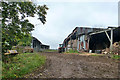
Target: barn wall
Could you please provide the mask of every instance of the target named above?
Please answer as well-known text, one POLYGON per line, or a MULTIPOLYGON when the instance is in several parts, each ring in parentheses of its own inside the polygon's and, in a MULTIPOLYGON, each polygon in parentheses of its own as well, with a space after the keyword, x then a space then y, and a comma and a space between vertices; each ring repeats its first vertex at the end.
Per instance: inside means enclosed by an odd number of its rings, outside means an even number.
POLYGON ((77 44, 77 50, 83 50, 81 49, 86 50, 90 49, 89 48, 88 44, 89 46, 88 42, 88 38, 85 37, 88 35, 82 35, 77 38, 79 38, 77 44))

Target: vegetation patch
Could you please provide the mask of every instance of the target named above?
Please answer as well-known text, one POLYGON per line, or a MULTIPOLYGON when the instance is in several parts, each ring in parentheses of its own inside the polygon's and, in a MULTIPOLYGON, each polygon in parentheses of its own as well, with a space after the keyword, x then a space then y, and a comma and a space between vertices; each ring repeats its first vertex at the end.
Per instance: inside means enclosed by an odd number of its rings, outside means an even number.
POLYGON ((44 64, 46 59, 45 57, 40 55, 36 53, 22 53, 24 54, 19 54, 13 57, 12 56, 12 60, 11 58, 6 64, 6 62, 2 62, 2 78, 20 78, 24 76, 24 75, 29 73, 30 72, 31 72, 44 64))
POLYGON ((66 52, 67 53, 80 53, 76 50, 73 50, 71 49, 66 52))
MULTIPOLYGON (((111 58, 114 59, 120 59, 120 55, 111 55, 111 58)), ((104 54, 92 54, 94 55, 90 55, 93 56, 108 56, 104 54)))
POLYGON ((59 50, 51 49, 45 49, 47 50, 43 50, 43 52, 57 52, 59 50))
POLYGON ((120 59, 120 55, 113 55, 112 58, 115 59, 120 59))
POLYGON ((90 56, 104 56, 104 54, 93 54, 90 56))

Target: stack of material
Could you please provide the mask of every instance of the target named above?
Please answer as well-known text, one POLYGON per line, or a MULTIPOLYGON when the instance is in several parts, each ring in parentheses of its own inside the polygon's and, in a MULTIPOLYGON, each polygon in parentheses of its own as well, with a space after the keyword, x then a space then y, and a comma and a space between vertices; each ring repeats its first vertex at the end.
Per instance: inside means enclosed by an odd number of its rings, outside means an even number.
POLYGON ((102 49, 102 54, 107 54, 112 53, 118 55, 119 52, 120 54, 120 42, 116 42, 112 45, 113 49, 111 53, 109 48, 107 48, 103 50, 102 49))
POLYGON ((14 46, 13 45, 12 50, 17 50, 19 54, 20 53, 23 53, 24 47, 22 46, 14 46))
POLYGON ((102 54, 109 54, 109 52, 108 52, 104 49, 103 51, 102 49, 102 54))
POLYGON ((108 48, 102 50, 102 54, 109 54, 110 53, 110 49, 108 48))
POLYGON ((30 52, 28 53, 33 53, 33 48, 32 48, 28 46, 27 45, 23 51, 25 53, 30 52))
POLYGON ((6 54, 5 52, 4 55, 10 55, 8 54, 14 55, 19 53, 15 50, 8 50, 6 54))
POLYGON ((17 50, 19 54, 20 53, 27 53, 28 52, 33 53, 33 48, 32 48, 28 46, 23 47, 25 46, 13 46, 12 48, 13 50, 17 50))
POLYGON ((120 42, 115 42, 113 45, 113 53, 117 55, 118 55, 118 54, 120 51, 120 42))

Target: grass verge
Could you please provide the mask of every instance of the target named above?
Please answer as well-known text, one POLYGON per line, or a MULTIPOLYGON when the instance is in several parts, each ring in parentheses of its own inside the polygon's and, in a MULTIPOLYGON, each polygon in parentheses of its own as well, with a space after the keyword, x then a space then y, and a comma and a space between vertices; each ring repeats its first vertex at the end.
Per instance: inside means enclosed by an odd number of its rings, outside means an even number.
POLYGON ((43 50, 43 52, 57 52, 59 50, 51 49, 46 49, 48 50, 43 50))
POLYGON ((24 75, 29 73, 30 72, 31 72, 37 68, 43 65, 44 64, 46 59, 45 58, 45 57, 40 55, 36 53, 22 53, 24 54, 19 54, 13 57, 12 56, 12 60, 7 62, 8 63, 3 62, 2 65, 2 78, 20 78, 24 76, 24 75))
MULTIPOLYGON (((112 57, 110 58, 115 59, 120 59, 120 55, 111 55, 112 57)), ((107 56, 104 54, 92 54, 94 55, 90 55, 93 56, 107 56)))
POLYGON ((80 53, 76 50, 73 50, 71 49, 66 52, 67 53, 80 53))
POLYGON ((112 58, 115 59, 120 59, 120 55, 113 55, 112 58))
POLYGON ((104 54, 93 54, 90 56, 104 56, 104 54))

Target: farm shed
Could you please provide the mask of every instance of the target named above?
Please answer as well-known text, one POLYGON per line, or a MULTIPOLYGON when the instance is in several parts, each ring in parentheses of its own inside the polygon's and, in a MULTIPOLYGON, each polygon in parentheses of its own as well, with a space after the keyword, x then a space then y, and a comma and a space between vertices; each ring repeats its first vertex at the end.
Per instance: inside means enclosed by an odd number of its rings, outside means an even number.
POLYGON ((32 44, 32 49, 33 47, 34 51, 38 51, 36 52, 42 51, 46 49, 49 49, 49 45, 45 45, 40 42, 37 38, 33 37, 32 44))
POLYGON ((115 27, 110 29, 109 29, 94 33, 91 33, 90 35, 89 48, 91 50, 100 50, 110 48, 110 44, 112 47, 112 44, 116 43, 114 42, 119 42, 120 40, 120 34, 119 36, 120 32, 120 27, 115 28, 115 27), (114 31, 112 32, 111 33, 111 29, 114 31), (112 36, 112 41, 111 43, 111 38, 112 36), (106 35, 108 34, 108 36, 106 35), (106 33, 107 31, 107 34, 106 33), (111 35, 111 34, 112 34, 113 35, 111 35))
POLYGON ((120 27, 109 27, 104 29, 102 28, 95 28, 81 27, 77 27, 71 32, 73 33, 69 34, 67 38, 63 41, 63 45, 64 45, 66 51, 70 49, 81 51, 81 50, 88 51, 90 50, 95 51, 100 50, 98 51, 105 49, 111 49, 109 50, 113 49, 111 48, 113 43, 118 42, 120 41, 120 34, 119 36, 120 32, 120 27))
POLYGON ((95 28, 81 27, 76 27, 68 37, 64 40, 63 44, 64 46, 66 51, 70 49, 77 50, 79 51, 82 50, 88 51, 89 49, 89 36, 90 38, 89 34, 91 33, 101 31, 106 29, 100 28, 95 28))

